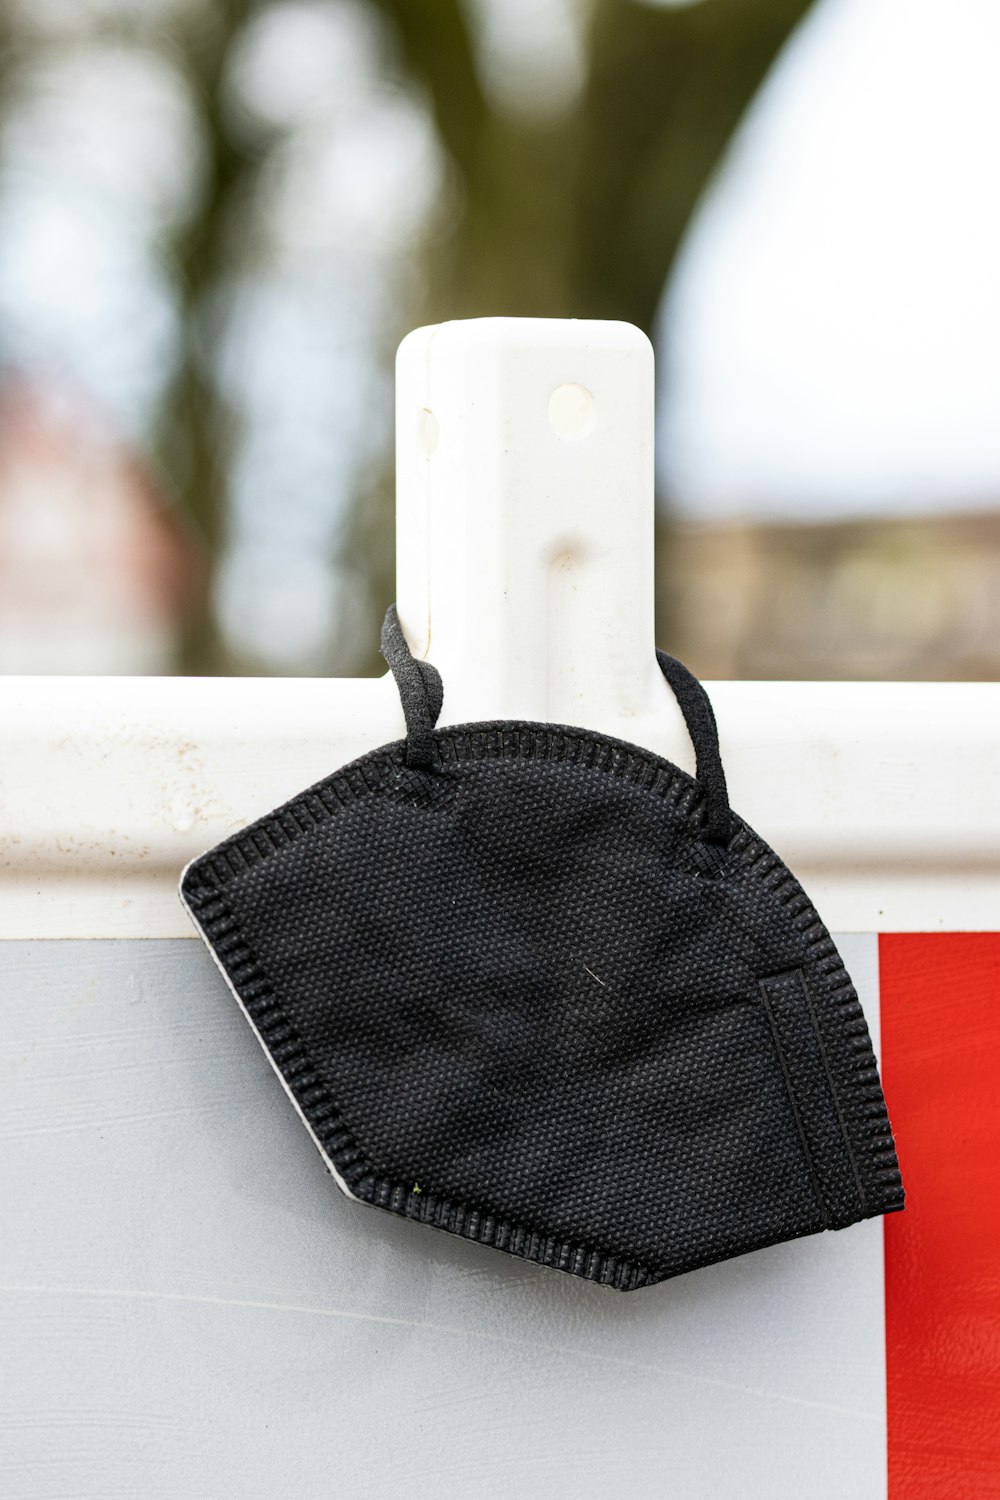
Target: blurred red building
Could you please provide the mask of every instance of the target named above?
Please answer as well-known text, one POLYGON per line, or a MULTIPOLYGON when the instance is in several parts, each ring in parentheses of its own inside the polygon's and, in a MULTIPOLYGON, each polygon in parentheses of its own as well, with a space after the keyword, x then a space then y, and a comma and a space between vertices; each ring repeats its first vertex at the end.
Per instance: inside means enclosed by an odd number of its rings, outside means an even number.
POLYGON ((48 389, 22 378, 9 378, 0 389, 0 673, 160 674, 177 670, 182 630, 201 592, 203 569, 197 544, 165 502, 149 472, 81 396, 61 388, 48 389))

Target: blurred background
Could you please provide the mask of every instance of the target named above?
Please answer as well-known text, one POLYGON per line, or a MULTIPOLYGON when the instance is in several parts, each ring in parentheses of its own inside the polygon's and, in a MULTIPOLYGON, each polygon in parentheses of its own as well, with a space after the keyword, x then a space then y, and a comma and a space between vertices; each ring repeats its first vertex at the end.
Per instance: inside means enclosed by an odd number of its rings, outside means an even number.
POLYGON ((707 677, 991 678, 1000 675, 1000 8, 991 0, 434 0, 2 0, 0 7, 0 672, 359 674, 379 670, 377 628, 393 590, 393 350, 410 327, 447 318, 503 314, 624 318, 647 329, 658 351, 658 639, 707 677))

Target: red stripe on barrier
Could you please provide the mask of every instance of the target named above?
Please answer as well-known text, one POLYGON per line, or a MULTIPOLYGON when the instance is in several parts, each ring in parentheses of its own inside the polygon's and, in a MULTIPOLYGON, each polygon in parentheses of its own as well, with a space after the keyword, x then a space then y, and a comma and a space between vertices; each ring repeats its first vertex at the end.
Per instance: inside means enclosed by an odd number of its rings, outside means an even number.
POLYGON ((885 1220, 889 1500, 1000 1500, 1000 934, 888 935, 879 938, 883 1077, 907 1195, 906 1211, 885 1220))

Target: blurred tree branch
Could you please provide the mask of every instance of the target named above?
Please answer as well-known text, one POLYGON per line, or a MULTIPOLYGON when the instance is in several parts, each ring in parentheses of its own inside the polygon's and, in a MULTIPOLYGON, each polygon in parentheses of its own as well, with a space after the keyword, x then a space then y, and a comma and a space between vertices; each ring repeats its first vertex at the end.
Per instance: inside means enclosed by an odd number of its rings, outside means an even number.
POLYGON ((397 27, 407 67, 430 96, 441 140, 460 176, 464 202, 451 254, 436 281, 436 316, 503 314, 624 318, 648 329, 685 226, 743 112, 810 0, 711 0, 681 8, 652 7, 630 0, 597 0, 587 33, 588 79, 577 104, 561 116, 529 122, 492 111, 477 80, 474 51, 464 7, 456 0, 374 0, 397 27))
POLYGON ((575 294, 587 317, 624 317, 649 330, 682 234, 740 119, 793 27, 809 7, 809 0, 713 0, 677 9, 663 9, 617 0, 598 0, 590 32, 591 71, 581 111, 574 197, 575 294))
MULTIPOLYGON (((584 87, 562 111, 515 114, 495 104, 480 75, 475 34, 466 0, 363 0, 394 34, 400 73, 426 97, 450 168, 452 193, 427 254, 424 304, 407 310, 407 322, 490 315, 614 317, 649 329, 684 229, 748 102, 809 0, 708 0, 679 8, 647 5, 635 0, 591 0, 584 40, 586 63, 584 87)), ((208 0, 176 9, 167 31, 128 15, 102 17, 99 27, 165 51, 185 74, 203 140, 199 208, 163 248, 176 284, 182 340, 182 360, 161 415, 158 444, 163 467, 214 562, 226 546, 230 475, 239 434, 210 360, 225 293, 245 265, 256 187, 273 139, 249 140, 231 116, 224 80, 247 24, 273 0, 208 0)), ((392 583, 391 462, 356 495, 339 557, 371 598, 374 623, 392 583)), ((210 608, 191 624, 183 652, 187 670, 225 670, 227 665, 210 608)), ((0 82, 8 97, 29 32, 0 5, 0 82)))
MULTIPOLYGON (((492 111, 480 86, 465 8, 456 0, 374 0, 397 28, 407 69, 428 93, 443 146, 461 180, 462 210, 447 257, 437 250, 426 317, 433 319, 492 315, 622 318, 650 331, 664 286, 688 221, 747 106, 794 26, 808 9, 809 0, 712 0, 682 8, 651 7, 632 0, 596 0, 587 33, 588 80, 576 104, 563 115, 531 122, 492 111)), ((391 587, 392 509, 389 487, 358 500, 343 552, 368 583, 373 625, 391 587)), ((369 667, 380 669, 373 649, 369 667)))
MULTIPOLYGON (((744 110, 809 0, 710 0, 685 8, 654 8, 630 0, 596 0, 587 32, 587 81, 578 99, 563 115, 521 118, 494 109, 480 81, 467 7, 459 0, 368 0, 394 29, 404 73, 426 94, 461 200, 452 230, 435 242, 425 319, 493 315, 615 317, 649 329, 685 227, 744 110)), ((182 474, 181 498, 215 558, 224 546, 228 469, 233 443, 232 420, 204 362, 211 302, 229 270, 232 226, 249 195, 260 161, 234 140, 221 87, 236 38, 257 7, 255 0, 219 0, 190 12, 180 43, 205 138, 206 164, 202 211, 173 247, 181 292, 186 353, 164 428, 172 472, 182 474)), ((381 478, 356 495, 340 554, 366 590, 375 620, 391 587, 392 537, 391 464, 381 478)), ((185 646, 188 668, 218 670, 221 658, 216 632, 208 616, 196 623, 185 646)))
MULTIPOLYGON (((203 177, 199 209, 170 246, 178 286, 183 343, 181 364, 163 420, 162 439, 166 466, 178 482, 181 504, 203 540, 214 565, 225 545, 230 461, 234 446, 233 419, 206 364, 212 333, 213 295, 223 290, 227 273, 233 270, 231 245, 237 211, 250 193, 259 158, 234 139, 223 88, 226 69, 244 24, 257 8, 256 0, 214 0, 212 7, 195 7, 184 14, 184 26, 177 40, 203 140, 203 177)), ((189 625, 181 649, 186 669, 207 672, 224 668, 223 655, 210 603, 189 625)))

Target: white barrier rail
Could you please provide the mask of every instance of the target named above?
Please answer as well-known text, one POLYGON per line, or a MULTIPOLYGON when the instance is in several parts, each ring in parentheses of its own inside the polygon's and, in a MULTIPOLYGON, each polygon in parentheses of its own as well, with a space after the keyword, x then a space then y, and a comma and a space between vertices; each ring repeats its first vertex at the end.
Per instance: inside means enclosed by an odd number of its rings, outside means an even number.
MULTIPOLYGON (((176 898, 177 877, 187 859, 363 751, 402 734, 398 697, 389 680, 339 682, 10 678, 0 685, 2 719, 0 938, 190 936, 192 930, 176 898)), ((783 856, 807 886, 828 926, 839 931, 992 930, 1000 917, 1000 689, 976 685, 710 683, 734 806, 783 856)), ((691 753, 667 703, 659 726, 579 714, 574 722, 620 734, 691 768, 691 753)))

